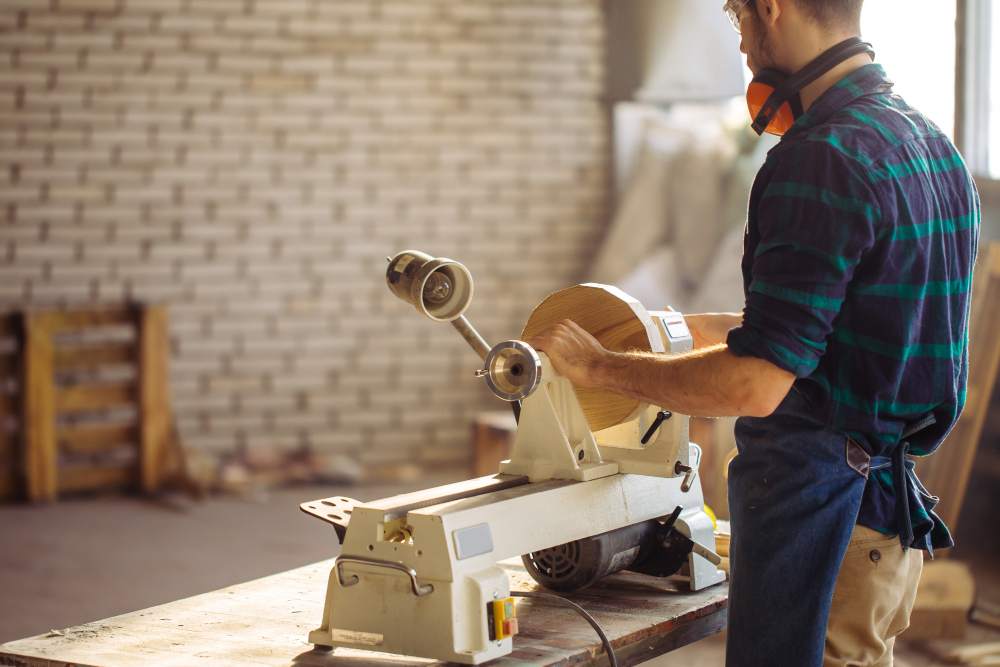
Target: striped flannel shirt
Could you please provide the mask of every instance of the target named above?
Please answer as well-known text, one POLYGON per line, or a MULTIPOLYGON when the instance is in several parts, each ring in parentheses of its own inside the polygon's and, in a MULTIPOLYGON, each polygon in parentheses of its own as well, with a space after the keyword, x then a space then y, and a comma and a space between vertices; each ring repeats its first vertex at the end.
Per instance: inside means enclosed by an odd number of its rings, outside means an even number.
MULTIPOLYGON (((933 452, 954 425, 964 405, 968 366, 968 322, 972 274, 977 248, 981 212, 975 185, 956 147, 939 128, 894 93, 882 67, 874 63, 855 70, 820 96, 768 154, 751 190, 742 266, 746 301, 742 326, 731 330, 726 341, 733 354, 762 358, 796 375, 795 388, 805 395, 825 424, 853 439, 871 455, 890 456, 907 425, 931 411, 938 420, 910 450, 915 456, 933 452)), ((891 534, 896 533, 891 471, 871 471, 857 523, 891 534)), ((914 524, 928 517, 913 516, 914 524)))

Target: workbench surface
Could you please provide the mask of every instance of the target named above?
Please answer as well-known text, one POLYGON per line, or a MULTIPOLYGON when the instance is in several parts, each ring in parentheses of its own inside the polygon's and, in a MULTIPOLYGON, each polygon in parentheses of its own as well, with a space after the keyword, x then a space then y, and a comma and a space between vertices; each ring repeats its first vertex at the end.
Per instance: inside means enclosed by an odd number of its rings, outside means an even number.
MULTIPOLYGON (((129 614, 0 645, 0 665, 32 667, 75 665, 95 667, 133 667, 140 664, 158 667, 224 667, 244 665, 323 667, 429 667, 434 661, 345 649, 315 651, 307 641, 308 632, 320 624, 328 578, 333 563, 332 559, 276 575, 129 614)), ((565 596, 581 605, 597 619, 613 644, 620 667, 632 666, 725 629, 729 584, 722 583, 695 593, 679 590, 687 586, 670 580, 656 580, 620 572, 581 593, 565 596)), ((603 667, 608 663, 597 635, 582 617, 568 608, 518 597, 516 607, 520 628, 512 654, 484 664, 557 667, 590 663, 603 667)), ((544 591, 527 574, 517 559, 500 563, 510 576, 511 590, 544 591)))

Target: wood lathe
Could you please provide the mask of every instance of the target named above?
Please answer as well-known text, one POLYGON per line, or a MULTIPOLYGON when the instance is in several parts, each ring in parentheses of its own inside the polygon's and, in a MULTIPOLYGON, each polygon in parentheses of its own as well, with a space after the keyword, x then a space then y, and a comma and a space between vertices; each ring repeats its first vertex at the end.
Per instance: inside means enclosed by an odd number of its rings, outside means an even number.
MULTIPOLYGON (((321 626, 309 634, 311 644, 362 649, 475 665, 510 653, 517 623, 507 575, 496 562, 520 555, 529 574, 542 586, 559 592, 588 587, 604 575, 623 570, 659 577, 681 577, 695 590, 724 581, 714 546, 713 522, 705 512, 697 469, 701 450, 688 440, 688 417, 599 389, 577 387, 553 368, 546 355, 515 339, 490 348, 463 316, 473 296, 473 279, 465 267, 456 262, 407 249, 390 259, 386 280, 392 292, 433 320, 452 323, 486 363, 476 372, 499 398, 512 403, 519 422, 511 459, 502 463, 498 474, 363 504, 341 496, 302 503, 302 510, 334 525, 343 548, 331 572, 321 626)), ((650 312, 615 287, 587 283, 552 294, 536 308, 520 337, 527 338, 563 318, 571 318, 608 348, 673 354, 690 349, 693 342, 682 315, 671 311, 650 312)))

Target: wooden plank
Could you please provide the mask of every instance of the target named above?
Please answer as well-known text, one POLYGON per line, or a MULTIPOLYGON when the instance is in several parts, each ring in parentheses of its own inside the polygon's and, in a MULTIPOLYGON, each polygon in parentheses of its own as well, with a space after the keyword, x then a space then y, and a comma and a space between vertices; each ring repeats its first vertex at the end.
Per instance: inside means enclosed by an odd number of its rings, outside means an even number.
POLYGON ((149 494, 158 490, 165 477, 172 425, 170 392, 168 310, 165 304, 144 306, 140 313, 138 330, 139 364, 140 461, 140 476, 142 489, 149 494))
POLYGON ((969 332, 969 368, 966 404, 962 415, 940 449, 929 457, 917 458, 915 470, 926 488, 941 499, 934 512, 953 530, 957 525, 976 451, 988 411, 1000 361, 1000 283, 1000 243, 991 243, 980 249, 979 272, 974 276, 969 332))
POLYGON ((1000 656, 1000 642, 993 641, 958 647, 946 652, 942 657, 948 662, 954 664, 998 664, 995 662, 980 662, 983 658, 1000 656))
POLYGON ((73 386, 56 388, 55 397, 55 406, 58 413, 68 413, 93 411, 117 407, 132 404, 135 400, 136 393, 131 383, 83 384, 73 386))
POLYGON ((58 469, 58 481, 60 493, 81 492, 125 488, 135 485, 136 475, 135 465, 123 465, 119 466, 63 466, 58 469))
POLYGON ((130 324, 134 321, 132 308, 120 306, 102 306, 83 309, 59 311, 48 311, 44 314, 49 318, 53 331, 63 331, 86 328, 130 324))
MULTIPOLYGON (((204 664, 216 667, 237 667, 251 662, 260 666, 289 667, 439 667, 446 663, 354 650, 319 651, 306 644, 308 632, 320 624, 332 559, 284 573, 161 606, 62 631, 62 635, 37 637, 8 643, 0 647, 0 664, 22 667, 59 667, 73 665, 116 667, 204 664)), ((591 613, 609 636, 621 667, 629 667, 724 629, 729 588, 723 583, 695 593, 677 591, 643 577, 613 577, 578 594, 565 595, 591 613)), ((520 631, 511 654, 485 665, 535 665, 540 667, 607 666, 607 659, 592 628, 574 611, 531 600, 516 600, 520 631)), ((540 591, 521 566, 507 560, 499 564, 507 573, 513 590, 540 591)))
POLYGON ((55 351, 55 367, 57 371, 70 371, 109 365, 132 364, 136 362, 137 358, 136 348, 133 344, 123 343, 111 343, 107 344, 65 347, 57 347, 55 351))
MULTIPOLYGON (((619 667, 632 667, 643 663, 689 644, 726 630, 728 614, 726 607, 698 619, 697 623, 684 623, 648 638, 644 638, 621 647, 613 645, 615 656, 619 667)), ((577 663, 574 667, 605 667, 610 663, 602 650, 588 661, 577 663)))
POLYGON ((59 451, 71 454, 91 454, 105 452, 116 448, 124 443, 138 443, 137 429, 133 425, 111 424, 98 424, 96 425, 83 425, 57 429, 57 442, 59 451))
POLYGON ((24 465, 27 499, 34 501, 55 500, 58 492, 56 464, 55 407, 52 324, 44 313, 27 313, 24 317, 24 355, 22 385, 22 429, 24 440, 24 465))

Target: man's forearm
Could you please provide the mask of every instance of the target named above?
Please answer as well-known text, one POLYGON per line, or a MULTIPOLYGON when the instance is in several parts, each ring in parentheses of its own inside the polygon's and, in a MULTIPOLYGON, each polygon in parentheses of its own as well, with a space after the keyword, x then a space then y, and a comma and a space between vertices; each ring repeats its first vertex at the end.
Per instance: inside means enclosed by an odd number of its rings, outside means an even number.
POLYGON ((725 344, 676 355, 609 352, 592 335, 570 320, 561 320, 536 336, 526 338, 525 342, 548 355, 553 365, 565 376, 580 386, 589 387, 597 386, 683 414, 709 417, 732 416, 765 416, 771 413, 784 398, 795 379, 794 375, 769 362, 753 357, 740 357, 731 353, 725 344))
POLYGON ((791 386, 795 376, 766 361, 753 357, 739 357, 731 353, 725 344, 671 356, 645 353, 610 353, 594 371, 595 383, 615 392, 687 415, 707 417, 738 416, 765 416, 773 412, 791 386))

